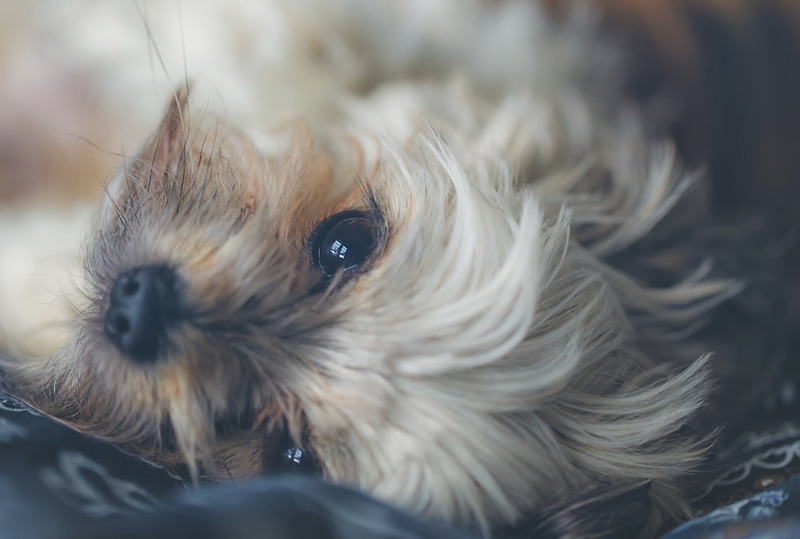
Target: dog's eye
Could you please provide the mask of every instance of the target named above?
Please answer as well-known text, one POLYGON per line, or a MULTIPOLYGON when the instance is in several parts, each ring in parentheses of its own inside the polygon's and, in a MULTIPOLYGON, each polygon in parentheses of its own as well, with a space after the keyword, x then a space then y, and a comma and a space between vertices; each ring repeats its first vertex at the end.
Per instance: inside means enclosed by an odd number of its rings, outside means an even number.
POLYGON ((320 473, 320 466, 316 457, 313 452, 295 443, 287 431, 283 430, 274 441, 273 451, 267 464, 268 470, 276 472, 287 472, 320 473))
POLYGON ((377 245, 377 232, 375 224, 368 214, 360 211, 346 211, 334 215, 327 218, 318 225, 311 236, 311 254, 313 263, 322 271, 327 279, 341 271, 347 272, 356 269, 366 262, 377 245))
POLYGON ((315 458, 305 449, 299 446, 291 445, 282 451, 279 456, 279 461, 276 467, 279 471, 290 471, 314 473, 318 472, 319 468, 315 458))

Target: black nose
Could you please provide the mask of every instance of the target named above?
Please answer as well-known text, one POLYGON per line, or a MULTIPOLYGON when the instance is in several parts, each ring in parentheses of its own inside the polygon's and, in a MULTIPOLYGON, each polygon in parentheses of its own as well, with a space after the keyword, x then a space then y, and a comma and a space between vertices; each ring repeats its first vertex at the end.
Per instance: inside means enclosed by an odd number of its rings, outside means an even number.
POLYGON ((124 354, 137 361, 144 363, 155 362, 166 337, 167 326, 175 319, 177 309, 176 276, 174 270, 165 265, 150 265, 140 267, 121 274, 113 284, 110 295, 110 304, 105 316, 105 331, 107 336, 124 354))

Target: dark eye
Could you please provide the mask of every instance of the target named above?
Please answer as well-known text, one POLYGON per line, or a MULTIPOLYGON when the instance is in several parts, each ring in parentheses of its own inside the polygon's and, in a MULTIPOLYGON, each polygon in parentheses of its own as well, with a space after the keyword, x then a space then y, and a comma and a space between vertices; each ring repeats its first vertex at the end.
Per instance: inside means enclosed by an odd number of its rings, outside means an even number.
POLYGON ((281 471, 305 472, 310 473, 318 473, 319 469, 315 458, 305 449, 299 446, 292 445, 284 450, 279 456, 278 466, 276 468, 281 471))
POLYGON ((316 457, 313 452, 296 443, 286 430, 278 434, 274 441, 271 454, 266 456, 269 460, 266 464, 269 471, 279 472, 320 473, 320 466, 316 457))
POLYGON ((346 211, 334 215, 327 218, 318 225, 312 234, 310 243, 312 260, 313 264, 321 269, 326 278, 330 278, 340 271, 347 272, 358 268, 367 261, 377 245, 377 228, 373 219, 370 215, 359 211, 346 211))

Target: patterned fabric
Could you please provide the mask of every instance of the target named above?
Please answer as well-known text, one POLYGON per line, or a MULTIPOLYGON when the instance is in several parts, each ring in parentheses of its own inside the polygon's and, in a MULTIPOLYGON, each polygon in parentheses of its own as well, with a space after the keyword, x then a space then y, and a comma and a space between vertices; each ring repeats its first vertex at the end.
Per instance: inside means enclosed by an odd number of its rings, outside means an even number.
POLYGON ((689 521, 666 535, 663 539, 692 539, 734 537, 744 539, 775 539, 788 538, 795 539, 800 537, 800 477, 794 477, 784 482, 763 490, 755 495, 735 502, 689 521))
POLYGON ((267 531, 270 539, 306 538, 325 539, 464 539, 470 536, 465 532, 412 517, 354 490, 299 475, 276 477, 233 485, 213 486, 191 489, 178 477, 162 467, 124 452, 112 445, 84 435, 32 409, 10 396, 0 393, 0 539, 125 538, 262 538, 267 531))
POLYGON ((718 453, 707 465, 713 471, 698 481, 699 486, 693 501, 696 517, 666 535, 664 539, 689 539, 729 537, 747 539, 800 538, 800 423, 794 419, 800 417, 800 403, 797 398, 797 388, 792 378, 787 378, 772 394, 761 411, 747 423, 755 426, 727 442, 722 442, 718 453))
MULTIPOLYGON (((305 476, 284 476, 232 485, 193 488, 164 468, 127 453, 110 444, 88 437, 30 408, 11 396, 0 393, 0 538, 114 538, 191 537, 195 538, 260 537, 268 529, 270 539, 313 537, 320 539, 348 538, 381 539, 453 539, 470 537, 465 531, 444 527, 409 516, 361 493, 305 476)), ((695 499, 698 517, 667 534, 663 539, 692 539, 733 536, 747 539, 800 538, 800 475, 794 477, 800 470, 800 423, 784 422, 768 429, 743 433, 716 456, 714 468, 722 471, 705 479, 695 499)))
POLYGON ((101 520, 155 510, 161 497, 186 489, 182 481, 158 466, 127 454, 109 444, 85 436, 33 410, 10 396, 0 394, 0 534, 10 537, 56 537, 64 530, 87 518, 101 520))
POLYGON ((700 490, 692 502, 698 514, 707 513, 722 505, 733 503, 770 488, 800 473, 800 424, 789 422, 765 430, 746 432, 737 439, 718 455, 717 460, 728 465, 717 467, 723 471, 710 479, 700 490))

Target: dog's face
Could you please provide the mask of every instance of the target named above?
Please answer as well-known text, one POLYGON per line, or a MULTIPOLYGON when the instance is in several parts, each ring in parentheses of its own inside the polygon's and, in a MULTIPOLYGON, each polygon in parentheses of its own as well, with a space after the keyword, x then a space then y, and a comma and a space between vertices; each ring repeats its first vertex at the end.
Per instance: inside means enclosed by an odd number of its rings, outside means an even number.
MULTIPOLYGON (((290 468, 315 469, 328 478, 355 485, 417 512, 481 526, 512 522, 525 511, 596 486, 645 479, 669 480, 682 474, 699 456, 693 441, 673 435, 700 406, 706 387, 701 362, 678 375, 655 369, 629 332, 633 319, 624 310, 633 308, 651 333, 692 322, 702 311, 697 302, 720 294, 724 286, 692 281, 678 287, 680 302, 667 295, 652 295, 570 240, 569 194, 575 190, 576 209, 592 190, 616 200, 606 208, 632 209, 599 179, 615 178, 613 171, 557 173, 533 185, 513 167, 524 130, 499 130, 513 115, 498 113, 492 128, 467 129, 468 122, 437 126, 419 121, 415 107, 392 135, 340 134, 318 143, 300 123, 279 130, 257 148, 246 136, 224 125, 196 126, 187 118, 186 92, 179 92, 152 140, 109 184, 107 203, 89 240, 86 264, 88 307, 77 321, 70 343, 42 366, 22 368, 8 377, 18 390, 46 410, 74 421, 80 428, 135 447, 156 459, 180 458, 194 475, 241 478, 290 468), (488 135, 499 132, 502 143, 487 144, 488 135)), ((630 191, 656 195, 642 211, 659 211, 672 192, 669 158, 648 179, 661 189, 630 191)), ((632 240, 612 227, 597 243, 605 250, 632 240)), ((585 219, 582 230, 590 237, 601 231, 585 219)))
MULTIPOLYGON (((484 491, 522 492, 522 481, 512 479, 531 444, 554 445, 551 432, 532 433, 513 412, 529 414, 533 402, 514 365, 494 366, 521 344, 529 333, 542 267, 552 264, 564 246, 563 237, 544 249, 540 211, 532 194, 517 191, 508 167, 475 159, 471 171, 432 133, 408 141, 406 148, 365 148, 352 138, 324 155, 313 147, 307 132, 299 124, 276 133, 272 151, 257 150, 245 136, 222 125, 192 129, 181 93, 148 146, 109 184, 107 205, 90 240, 86 266, 91 304, 78 322, 73 342, 58 356, 78 373, 67 392, 79 391, 91 427, 118 440, 165 450, 172 444, 187 463, 218 476, 249 476, 291 467, 300 458, 329 477, 364 486, 415 508, 451 517, 484 511, 484 491), (508 471, 502 489, 489 467, 508 471)), ((536 474, 562 483, 559 456, 536 474)), ((504 515, 491 506, 492 516, 515 517, 510 503, 504 515)))

